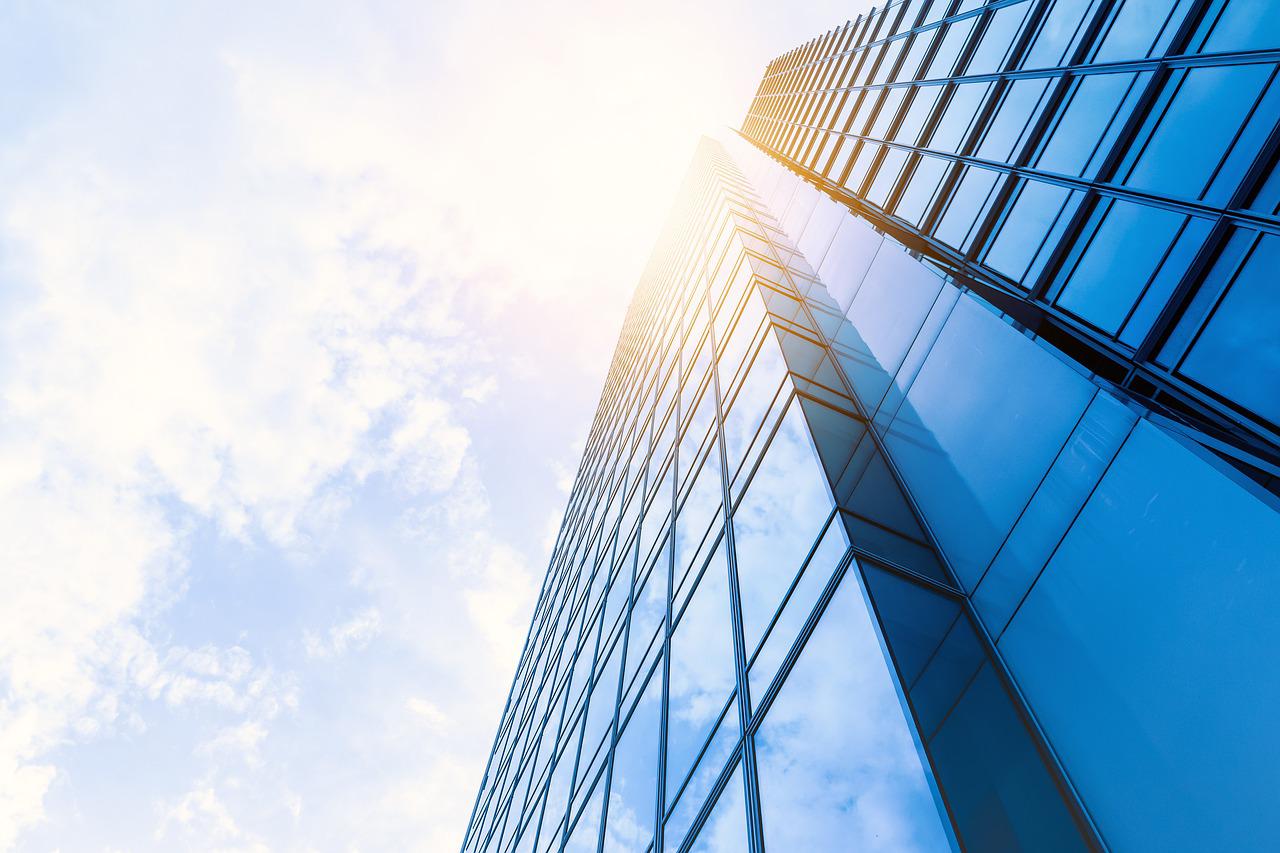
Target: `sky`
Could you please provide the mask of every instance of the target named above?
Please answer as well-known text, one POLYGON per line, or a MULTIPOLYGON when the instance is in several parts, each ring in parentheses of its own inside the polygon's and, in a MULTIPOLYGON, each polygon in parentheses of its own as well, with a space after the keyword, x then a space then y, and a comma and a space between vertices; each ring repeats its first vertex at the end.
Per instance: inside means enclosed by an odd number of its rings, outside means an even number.
POLYGON ((628 299, 701 133, 739 123, 767 60, 849 18, 849 4, 476 2, 9 2, 0 11, 0 626, 0 850, 449 851, 459 845, 628 299))

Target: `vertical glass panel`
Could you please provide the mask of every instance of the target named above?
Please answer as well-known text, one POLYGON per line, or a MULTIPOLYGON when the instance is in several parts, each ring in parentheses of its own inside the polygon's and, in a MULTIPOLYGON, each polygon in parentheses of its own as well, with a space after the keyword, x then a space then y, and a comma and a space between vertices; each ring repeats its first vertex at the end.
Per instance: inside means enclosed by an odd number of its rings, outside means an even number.
POLYGON ((1183 373, 1275 423, 1280 423, 1280 302, 1277 298, 1277 272, 1280 268, 1280 237, 1265 235, 1259 241, 1245 262, 1182 365, 1183 373))
POLYGON ((1080 78, 1071 91, 1070 100, 1052 128, 1047 141, 1035 164, 1041 169, 1074 176, 1092 172, 1106 153, 1103 144, 1108 128, 1123 123, 1127 109, 1120 110, 1138 75, 1132 73, 1089 74, 1080 78))
POLYGON ((967 296, 955 306, 886 436, 887 447, 966 589, 972 589, 1092 397, 1094 386, 1073 370, 967 296))
POLYGON ((851 215, 846 215, 842 221, 831 246, 818 271, 831 296, 842 309, 847 309, 867 270, 883 242, 884 237, 865 222, 851 215))
POLYGON ((594 853, 598 847, 602 797, 603 799, 603 782, 598 782, 595 787, 590 800, 578 818, 564 849, 565 853, 594 853))
POLYGON ((1280 836, 1280 813, 1272 806, 1280 777, 1280 730, 1274 724, 1280 689, 1267 657, 1280 641, 1280 513, 1185 446, 1145 421, 1139 423, 1006 631, 999 645, 1109 844, 1117 850, 1265 850, 1280 836))
POLYGON ((932 791, 932 785, 856 578, 846 577, 827 607, 756 735, 762 811, 767 850, 830 850, 943 851, 953 849, 932 791))
POLYGON ((792 402, 733 515, 736 561, 739 578, 745 649, 754 649, 813 544, 832 507, 825 476, 814 455, 805 421, 798 403, 792 402))
POLYGON ((1150 55, 1161 53, 1165 44, 1175 31, 1189 4, 1188 0, 1124 0, 1104 36, 1100 47, 1094 58, 1094 62, 1107 62, 1140 59, 1150 55))
POLYGON ((1202 49, 1205 53, 1274 48, 1280 41, 1280 5, 1271 0, 1225 0, 1220 5, 1220 14, 1214 22, 1208 37, 1202 49))
POLYGON ((976 608, 992 636, 999 637, 1008 621, 1103 474, 1131 428, 1135 418, 1133 413, 1109 394, 1098 393, 996 557, 973 597, 976 608))
POLYGON ((981 221, 990 204, 992 192, 1000 175, 992 170, 970 166, 965 168, 965 174, 956 187, 947 205, 946 211, 935 230, 936 237, 959 250, 966 250, 976 222, 981 221))
POLYGON ((776 340, 767 333, 758 348, 754 362, 730 404, 724 419, 724 439, 729 472, 735 474, 758 431, 786 376, 786 367, 776 340))
POLYGON ((1045 17, 1038 34, 1022 64, 1024 68, 1044 68, 1062 65, 1076 41, 1086 20, 1086 14, 1097 0, 1056 0, 1045 17))
POLYGON ((980 158, 1005 162, 1011 160, 1027 133, 1033 117, 1042 103, 1051 78, 1034 78, 1013 81, 1006 89, 998 110, 989 124, 982 141, 975 153, 980 158))
POLYGON ((740 765, 727 782, 706 822, 700 831, 689 853, 745 853, 749 848, 747 834, 743 778, 740 765))
POLYGON ((664 850, 676 851, 685 839, 692 824, 730 757, 740 737, 736 698, 717 719, 715 732, 707 744, 692 773, 681 773, 678 778, 667 777, 667 803, 675 802, 664 825, 664 850))
POLYGON ((727 581, 727 564, 722 540, 677 624, 671 640, 671 652, 667 747, 668 801, 675 794, 673 786, 683 779, 735 685, 736 678, 727 581))
POLYGON ((984 257, 984 262, 992 268, 1006 275, 1016 283, 1029 289, 1032 284, 1031 274, 1038 271, 1040 264, 1033 266, 1033 262, 1047 249, 1051 250, 1048 239, 1079 202, 1079 194, 1062 187, 1034 180, 1023 180, 1008 213, 1003 217, 984 257))
POLYGON ((1183 215, 1161 209, 1123 201, 1114 201, 1105 214, 1076 265, 1067 275, 1064 289, 1057 298, 1057 304, 1108 333, 1114 333, 1125 319, 1136 300, 1156 272, 1187 218, 1183 215))
MULTIPOLYGON (((691 489, 681 506, 676 526, 675 551, 675 576, 677 587, 681 586, 688 571, 692 568, 696 569, 700 560, 694 558, 705 554, 711 543, 709 531, 715 528, 721 515, 723 488, 721 478, 719 452, 714 443, 704 455, 704 461, 691 489)), ((687 594, 687 590, 681 590, 681 594, 687 594)))
POLYGON ((1005 59, 1032 4, 1026 2, 1002 8, 993 13, 981 41, 965 69, 965 75, 974 75, 994 73, 1003 69, 1005 59))
MULTIPOLYGON (((1202 195, 1249 112, 1273 70, 1270 64, 1197 68, 1186 72, 1135 165, 1124 181, 1129 185, 1166 194, 1197 198, 1202 195)), ((1220 176, 1215 184, 1233 188, 1240 175, 1220 176)), ((1224 189, 1214 194, 1220 197, 1230 190, 1224 189)))
POLYGON ((991 86, 989 82, 956 84, 945 112, 932 134, 928 147, 934 150, 949 153, 958 153, 976 114, 991 86))
POLYGON ((785 657, 798 637, 799 633, 848 548, 848 540, 843 527, 834 517, 806 563, 801 576, 790 591, 784 608, 749 665, 749 685, 753 706, 764 696, 785 657))
POLYGON ((920 223, 931 204, 950 164, 947 160, 926 155, 919 158, 909 180, 909 184, 903 191, 893 213, 899 218, 916 225, 920 223))
POLYGON ((606 851, 642 851, 652 839, 655 821, 658 749, 659 745, 662 681, 660 667, 655 670, 620 736, 615 755, 606 826, 605 847, 606 851))

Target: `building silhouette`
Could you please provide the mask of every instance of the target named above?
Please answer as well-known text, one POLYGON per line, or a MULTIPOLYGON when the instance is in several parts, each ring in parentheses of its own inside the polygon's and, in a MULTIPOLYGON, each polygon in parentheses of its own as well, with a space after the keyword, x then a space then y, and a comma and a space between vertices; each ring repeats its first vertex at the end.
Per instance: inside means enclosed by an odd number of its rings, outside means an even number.
POLYGON ((703 141, 627 315, 464 842, 464 851, 1156 850, 1272 850, 1280 843, 1280 663, 1280 218, 1280 173, 1280 5, 1262 0, 941 0, 889 4, 770 62, 740 133, 703 141))

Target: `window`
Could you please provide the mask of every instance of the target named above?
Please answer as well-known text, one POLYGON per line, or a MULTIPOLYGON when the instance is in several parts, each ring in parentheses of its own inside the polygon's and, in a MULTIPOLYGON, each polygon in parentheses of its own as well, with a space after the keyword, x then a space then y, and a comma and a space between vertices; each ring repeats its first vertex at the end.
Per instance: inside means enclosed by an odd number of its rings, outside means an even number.
POLYGON ((930 773, 922 760, 857 581, 854 567, 842 582, 765 717, 756 737, 762 816, 767 850, 882 850, 947 851, 953 848, 934 800, 930 773))
POLYGON ((1115 138, 1135 103, 1149 74, 1092 74, 1081 77, 1073 85, 1065 108, 1050 130, 1044 146, 1035 162, 1038 169, 1075 176, 1094 174, 1113 144, 1115 138))
MULTIPOLYGON (((1127 185, 1156 192, 1191 198, 1204 197, 1214 203, 1224 202, 1234 190, 1262 140, 1262 133, 1253 133, 1240 140, 1236 138, 1274 72, 1273 65, 1252 65, 1194 68, 1174 77, 1166 88, 1144 146, 1124 180, 1127 185)), ((1273 106, 1266 115, 1256 116, 1254 124, 1270 125, 1273 106)))
POLYGON ((1206 325, 1192 346, 1181 367, 1183 374, 1276 424, 1280 424, 1280 327, 1280 301, 1276 297, 1276 276, 1280 266, 1280 236, 1266 235, 1259 238, 1237 272, 1206 325))

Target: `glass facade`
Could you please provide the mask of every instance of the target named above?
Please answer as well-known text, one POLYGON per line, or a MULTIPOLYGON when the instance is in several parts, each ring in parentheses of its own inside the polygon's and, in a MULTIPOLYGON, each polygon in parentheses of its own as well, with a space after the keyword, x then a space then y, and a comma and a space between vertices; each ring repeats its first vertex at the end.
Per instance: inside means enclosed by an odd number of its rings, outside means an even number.
POLYGON ((1267 1, 955 2, 894 3, 772 62, 740 136, 703 142, 627 315, 463 844, 464 852, 537 853, 548 851, 1271 850, 1279 837, 1280 678, 1269 661, 1280 644, 1280 516, 1274 434, 1280 374, 1274 164, 1279 135, 1270 104, 1280 20, 1267 1))
POLYGON ((1273 284, 1280 243, 1280 173, 1276 170, 1280 115, 1280 5, 1261 0, 899 0, 770 62, 742 130, 750 140, 973 292, 1162 415, 1212 437, 1247 475, 1275 490, 1280 461, 1280 309, 1273 284))

